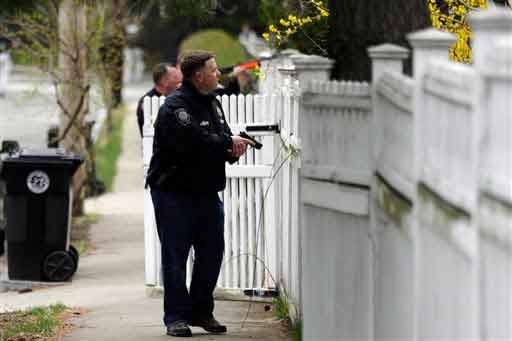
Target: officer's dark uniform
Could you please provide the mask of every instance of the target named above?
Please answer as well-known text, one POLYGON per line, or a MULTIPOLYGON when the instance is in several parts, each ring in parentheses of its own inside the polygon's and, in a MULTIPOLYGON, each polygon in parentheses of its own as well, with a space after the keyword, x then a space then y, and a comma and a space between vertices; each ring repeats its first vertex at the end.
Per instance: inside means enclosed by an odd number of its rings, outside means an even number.
POLYGON ((232 148, 231 134, 220 105, 213 95, 201 95, 191 83, 184 81, 182 87, 170 95, 160 109, 155 124, 153 155, 148 173, 148 180, 154 205, 158 232, 162 247, 162 265, 164 280, 164 321, 166 325, 178 320, 191 320, 212 317, 214 305, 213 294, 221 267, 224 249, 224 214, 223 205, 218 196, 218 192, 224 190, 226 182, 225 162, 235 163, 239 158, 232 157, 227 150, 232 148), (186 287, 186 262, 191 246, 194 246, 195 258, 191 284, 189 293, 186 287))
POLYGON ((139 129, 141 137, 142 137, 143 132, 144 118, 143 103, 143 99, 148 96, 149 97, 157 96, 159 97, 164 95, 160 93, 155 89, 157 88, 153 88, 149 91, 139 99, 136 112, 139 129))

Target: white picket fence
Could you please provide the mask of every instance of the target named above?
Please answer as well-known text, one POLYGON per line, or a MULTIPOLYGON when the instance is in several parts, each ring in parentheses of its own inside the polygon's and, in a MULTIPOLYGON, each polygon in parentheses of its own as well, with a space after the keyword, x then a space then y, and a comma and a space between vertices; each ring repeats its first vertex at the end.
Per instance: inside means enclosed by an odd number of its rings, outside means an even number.
MULTIPOLYGON (((297 226, 297 213, 292 214, 290 210, 298 208, 287 204, 292 202, 289 195, 297 195, 297 189, 291 189, 292 184, 297 183, 298 176, 281 143, 289 143, 291 134, 295 132, 297 127, 293 126, 294 112, 298 107, 296 97, 291 95, 241 96, 233 96, 220 98, 228 122, 234 134, 251 125, 272 124, 282 127, 280 132, 255 132, 250 134, 261 140, 265 147, 260 151, 250 148, 237 164, 227 166, 227 183, 225 191, 220 193, 225 209, 225 255, 218 286, 232 294, 245 289, 255 289, 278 288, 283 280, 298 283, 300 265, 295 262, 298 258, 294 253, 300 240, 292 225, 297 226), (295 238, 294 244, 290 240, 291 236, 295 238), (282 245, 287 245, 286 249, 282 251, 282 245)), ((146 286, 162 288, 160 258, 160 245, 156 231, 153 207, 149 190, 145 190, 144 198, 145 206, 146 286)), ((153 133, 153 123, 165 97, 144 98, 145 124, 143 130, 144 175, 147 173, 152 153, 153 133)), ((188 263, 187 279, 190 280, 193 261, 193 251, 188 263)))

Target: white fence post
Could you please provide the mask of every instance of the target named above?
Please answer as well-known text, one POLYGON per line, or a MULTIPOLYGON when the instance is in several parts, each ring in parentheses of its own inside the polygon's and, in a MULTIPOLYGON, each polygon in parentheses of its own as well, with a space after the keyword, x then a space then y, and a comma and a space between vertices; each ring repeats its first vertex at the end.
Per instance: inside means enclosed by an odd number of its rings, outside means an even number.
POLYGON ((300 53, 296 50, 288 49, 281 52, 275 57, 271 59, 262 61, 261 66, 261 72, 263 76, 259 81, 259 93, 263 95, 269 95, 273 94, 280 93, 283 82, 282 76, 278 69, 291 64, 289 57, 294 54, 300 53))
POLYGON ((300 92, 297 69, 293 66, 279 69, 284 81, 282 89, 283 97, 283 114, 281 128, 281 137, 283 146, 279 145, 279 149, 286 147, 285 152, 288 159, 284 164, 279 178, 280 182, 281 203, 280 222, 281 229, 279 239, 282 240, 280 250, 281 268, 281 278, 282 284, 288 296, 288 301, 292 318, 301 318, 301 308, 302 248, 301 243, 302 235, 300 221, 301 206, 299 172, 300 174, 300 117, 299 100, 300 92))
POLYGON ((497 40, 505 38, 506 39, 512 39, 512 25, 511 18, 512 14, 510 9, 500 6, 498 7, 492 7, 484 11, 480 11, 470 15, 469 21, 473 31, 472 47, 474 64, 477 69, 489 61, 489 53, 494 47, 497 40))
POLYGON ((311 80, 326 81, 330 78, 330 71, 334 62, 333 60, 323 57, 315 55, 306 55, 294 50, 289 49, 283 51, 277 58, 262 62, 262 73, 265 76, 260 80, 259 91, 262 94, 280 93, 281 89, 284 85, 286 76, 279 70, 291 68, 295 70, 295 76, 298 81, 300 86, 303 87, 311 80))
MULTIPOLYGON (((281 208, 280 213, 281 218, 279 235, 281 242, 279 247, 281 264, 279 265, 280 281, 286 292, 291 313, 293 318, 302 316, 301 308, 302 288, 302 228, 301 223, 302 205, 300 195, 301 140, 300 96, 304 88, 312 81, 328 81, 333 62, 334 61, 324 57, 313 55, 306 55, 298 53, 289 55, 289 62, 278 68, 280 75, 283 98, 283 117, 281 117, 281 138, 287 147, 284 153, 293 153, 293 155, 287 155, 290 159, 284 163, 279 178, 279 185, 281 201, 277 201, 281 208)), ((280 142, 276 146, 278 150, 283 149, 280 142)))
POLYGON ((512 339, 512 211, 512 187, 511 183, 512 165, 512 42, 512 13, 508 8, 496 7, 470 16, 470 22, 474 32, 473 48, 475 68, 481 73, 483 94, 478 99, 477 111, 481 121, 482 138, 480 142, 479 185, 479 194, 477 219, 479 240, 480 256, 479 278, 480 282, 480 327, 482 340, 512 339))
POLYGON ((421 251, 421 235, 419 232, 418 216, 419 204, 418 190, 417 190, 419 175, 418 167, 422 161, 419 157, 419 132, 422 128, 418 117, 421 107, 419 100, 421 93, 421 89, 419 85, 420 80, 429 61, 433 59, 437 59, 449 62, 449 48, 454 44, 456 39, 454 35, 449 33, 443 32, 434 28, 428 28, 407 34, 407 38, 413 49, 413 75, 415 83, 413 96, 414 100, 413 109, 414 120, 413 129, 413 146, 414 150, 413 173, 413 177, 415 181, 413 192, 413 204, 412 222, 414 225, 413 240, 414 250, 414 290, 414 307, 413 316, 414 327, 413 333, 416 340, 420 337, 420 303, 421 298, 420 293, 421 285, 422 265, 423 261, 421 251))
POLYGON ((314 80, 323 82, 330 80, 330 72, 333 66, 334 60, 324 57, 316 55, 294 54, 289 57, 295 73, 294 78, 299 81, 299 85, 302 89, 308 83, 314 80))
POLYGON ((480 115, 487 118, 483 126, 483 139, 481 149, 479 214, 478 220, 480 243, 480 276, 481 294, 480 301, 481 317, 480 326, 483 340, 512 339, 512 223, 512 187, 511 183, 512 165, 512 141, 511 137, 512 125, 512 64, 512 42, 498 41, 489 52, 487 67, 483 67, 486 95, 480 108, 480 115))
POLYGON ((373 291, 371 307, 373 314, 373 339, 393 339, 414 340, 414 249, 412 237, 412 202, 411 189, 413 181, 410 176, 411 161, 413 157, 412 138, 413 115, 412 110, 412 80, 402 74, 404 61, 409 55, 409 49, 390 44, 384 44, 367 49, 372 61, 372 149, 373 169, 376 175, 372 177, 370 196, 370 238, 372 238, 372 256, 373 260, 372 273, 373 291))
POLYGON ((388 71, 402 73, 403 69, 404 60, 408 58, 410 53, 408 49, 394 44, 383 44, 370 47, 367 50, 372 62, 372 82, 374 83, 377 81, 384 71, 388 71))
POLYGON ((400 46, 391 44, 383 44, 371 47, 367 49, 369 55, 372 61, 372 86, 373 84, 372 94, 373 102, 372 100, 373 109, 372 118, 373 122, 372 129, 374 140, 372 144, 372 157, 375 163, 378 151, 381 146, 377 144, 375 138, 382 133, 381 128, 380 114, 375 104, 375 87, 377 82, 385 71, 393 72, 401 74, 403 71, 404 61, 408 58, 410 54, 409 50, 400 46))
POLYGON ((469 66, 448 62, 448 51, 452 43, 450 35, 434 30, 407 35, 414 49, 415 92, 414 96, 415 176, 416 181, 413 214, 416 230, 414 239, 415 253, 416 336, 419 340, 442 336, 448 339, 477 339, 479 334, 478 281, 478 246, 475 220, 476 202, 476 166, 478 162, 477 146, 479 135, 479 118, 476 111, 476 100, 480 95, 479 78, 474 69, 469 66))
POLYGON ((424 68, 429 61, 434 59, 449 60, 449 49, 455 42, 455 36, 449 33, 443 32, 434 28, 428 28, 426 29, 414 32, 407 35, 407 39, 413 48, 413 77, 418 80, 421 76, 424 68))
MULTIPOLYGON (((161 285, 162 281, 160 270, 161 266, 160 244, 156 229, 153 205, 149 188, 144 190, 144 208, 145 264, 145 282, 148 287, 155 287, 161 285)), ((143 101, 144 119, 142 145, 143 159, 144 181, 146 179, 152 154, 154 133, 153 124, 161 104, 165 101, 165 97, 145 97, 143 101)))

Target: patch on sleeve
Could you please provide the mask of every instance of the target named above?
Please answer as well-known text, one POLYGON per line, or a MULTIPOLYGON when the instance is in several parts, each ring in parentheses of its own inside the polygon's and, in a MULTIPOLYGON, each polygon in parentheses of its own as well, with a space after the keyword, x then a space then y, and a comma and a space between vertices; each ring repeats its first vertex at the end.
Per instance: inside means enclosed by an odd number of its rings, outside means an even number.
POLYGON ((187 113, 185 109, 181 108, 176 110, 175 109, 174 113, 176 117, 178 122, 184 126, 186 126, 190 125, 191 121, 191 116, 187 113))

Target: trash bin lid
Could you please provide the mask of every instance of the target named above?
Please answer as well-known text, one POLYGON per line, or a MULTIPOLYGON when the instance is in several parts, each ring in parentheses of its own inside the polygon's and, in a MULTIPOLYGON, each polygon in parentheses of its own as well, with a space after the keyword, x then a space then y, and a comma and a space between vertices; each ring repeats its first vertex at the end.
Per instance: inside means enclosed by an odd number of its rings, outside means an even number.
POLYGON ((67 152, 61 148, 48 148, 46 149, 22 149, 19 153, 13 154, 3 160, 4 167, 10 163, 17 164, 23 164, 27 163, 36 164, 70 164, 73 173, 84 160, 82 156, 67 152))
POLYGON ((19 157, 26 158, 30 157, 41 158, 46 158, 50 157, 50 158, 67 156, 68 154, 61 148, 48 148, 44 149, 22 149, 20 153, 19 152, 19 157))
POLYGON ((49 188, 52 193, 63 192, 67 192, 70 178, 84 161, 81 156, 66 152, 62 149, 49 148, 51 149, 34 150, 24 149, 10 156, 3 160, 0 175, 7 183, 7 189, 9 193, 27 193, 27 189, 34 193, 41 194, 49 188), (28 183, 45 184, 53 184, 51 187, 45 187, 44 191, 40 192, 36 185, 33 190, 28 183))

